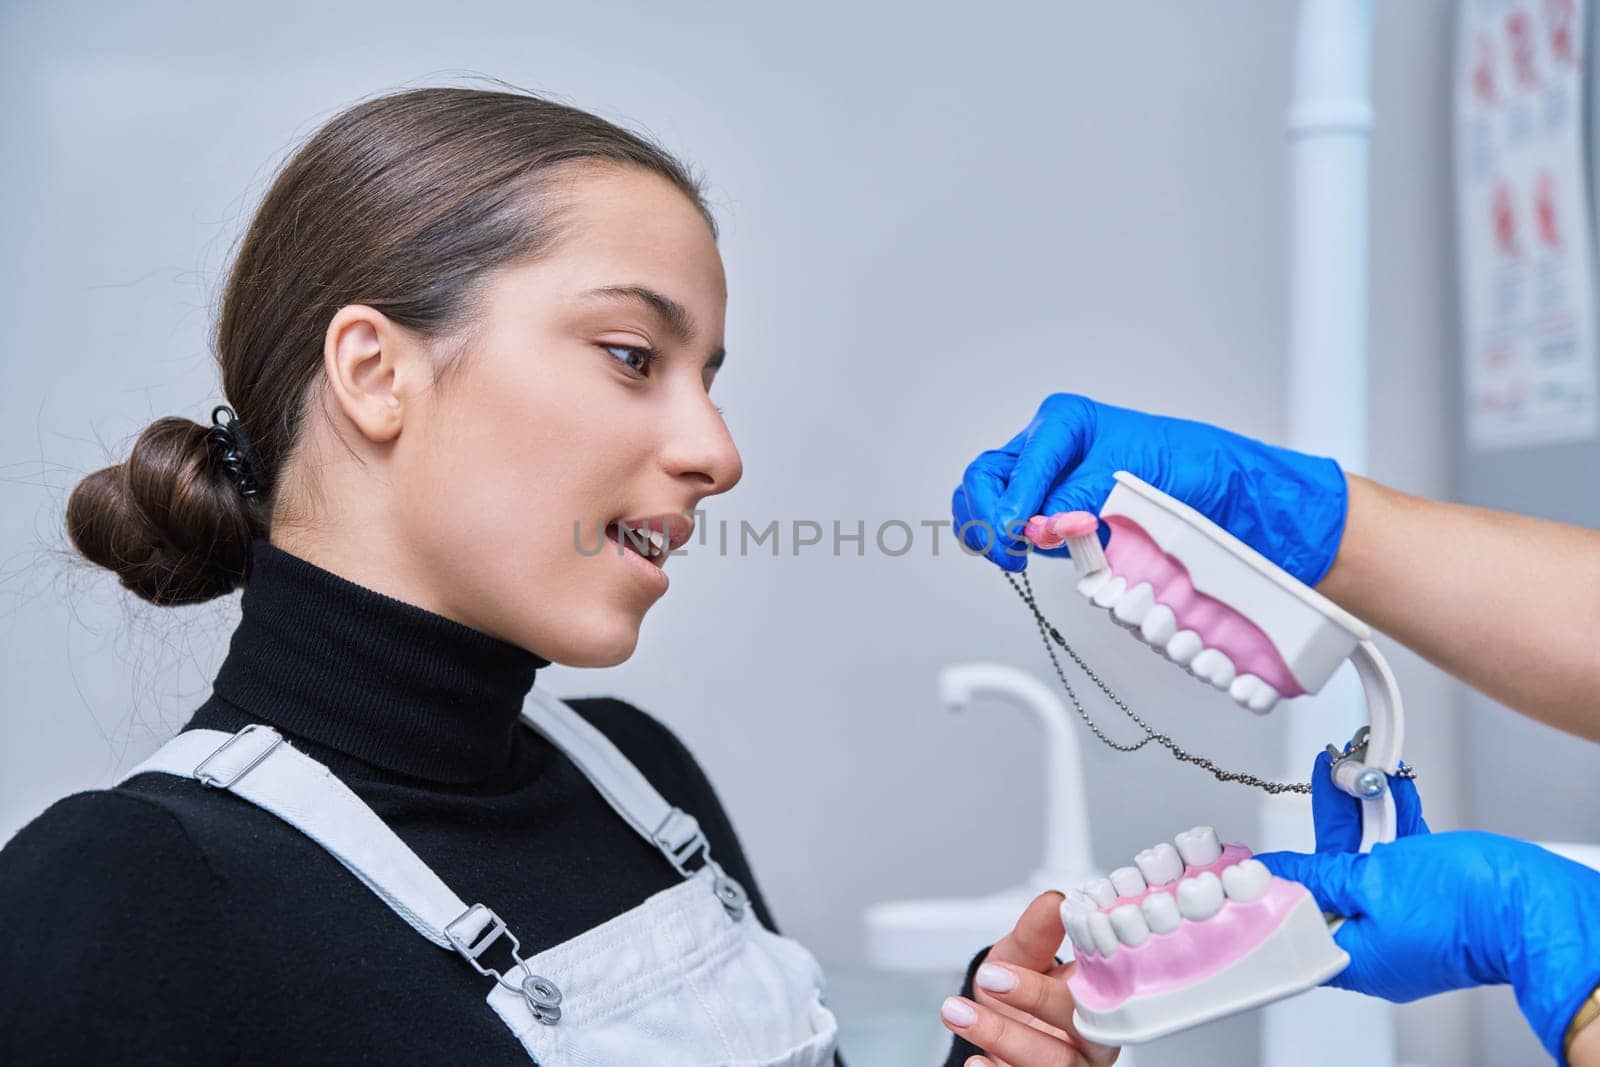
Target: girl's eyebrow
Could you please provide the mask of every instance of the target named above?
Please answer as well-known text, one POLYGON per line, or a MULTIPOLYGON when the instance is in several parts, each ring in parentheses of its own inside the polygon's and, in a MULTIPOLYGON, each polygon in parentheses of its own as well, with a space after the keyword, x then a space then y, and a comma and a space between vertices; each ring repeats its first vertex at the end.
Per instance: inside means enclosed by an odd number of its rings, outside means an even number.
MULTIPOLYGON (((693 318, 683 305, 658 291, 642 285, 625 285, 598 288, 583 294, 583 299, 630 303, 643 307, 656 317, 680 346, 691 347, 697 333, 693 318)), ((726 349, 720 346, 705 361, 706 369, 715 370, 721 367, 726 357, 726 349)))
POLYGON ((602 300, 617 303, 631 303, 647 309, 662 323, 678 344, 687 346, 693 341, 696 331, 692 316, 683 305, 659 292, 641 285, 627 285, 598 288, 583 294, 583 298, 602 300))

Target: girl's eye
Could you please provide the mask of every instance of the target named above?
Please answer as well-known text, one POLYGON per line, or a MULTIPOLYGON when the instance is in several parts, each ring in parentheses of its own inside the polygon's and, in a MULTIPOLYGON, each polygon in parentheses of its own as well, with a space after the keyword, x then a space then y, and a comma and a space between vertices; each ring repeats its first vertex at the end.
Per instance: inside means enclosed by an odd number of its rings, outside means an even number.
POLYGON ((602 347, 621 363, 639 375, 644 375, 649 365, 659 359, 658 354, 651 349, 639 346, 615 344, 603 344, 602 347))

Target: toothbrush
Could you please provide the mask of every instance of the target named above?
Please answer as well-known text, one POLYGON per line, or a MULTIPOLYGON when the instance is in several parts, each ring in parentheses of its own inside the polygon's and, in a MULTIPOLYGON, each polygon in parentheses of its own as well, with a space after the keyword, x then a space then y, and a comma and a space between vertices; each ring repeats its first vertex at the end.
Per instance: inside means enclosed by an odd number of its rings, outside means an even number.
MULTIPOLYGON (((1355 664, 1371 719, 1344 753, 1334 748, 1333 778, 1342 790, 1362 800, 1362 850, 1395 837, 1395 810, 1386 775, 1398 772, 1404 713, 1394 676, 1364 623, 1295 579, 1202 514, 1121 470, 1101 511, 1034 516, 1023 532, 1040 549, 1066 546, 1078 572, 1077 591, 1152 648, 1257 715, 1267 715, 1281 699, 1318 692, 1344 660, 1355 664), (1111 529, 1103 549, 1098 532, 1102 521, 1111 529)), ((1241 843, 1222 843, 1213 827, 1197 826, 1138 854, 1133 863, 1066 895, 1061 914, 1079 964, 1070 980, 1077 1027, 1089 1039, 1115 1045, 1140 1043, 1302 992, 1322 983, 1349 964, 1331 936, 1342 918, 1325 916, 1303 886, 1272 876, 1241 843)))

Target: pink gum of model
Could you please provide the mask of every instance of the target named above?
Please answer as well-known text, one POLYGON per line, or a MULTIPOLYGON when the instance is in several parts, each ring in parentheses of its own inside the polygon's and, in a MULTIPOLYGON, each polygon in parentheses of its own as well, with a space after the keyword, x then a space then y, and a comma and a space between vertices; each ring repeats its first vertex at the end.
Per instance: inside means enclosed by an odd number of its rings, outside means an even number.
MULTIPOLYGON (((1076 1001, 1093 1012, 1113 1011, 1130 997, 1156 994, 1199 982, 1233 964, 1262 943, 1309 893, 1302 885, 1275 877, 1259 898, 1246 903, 1226 899, 1219 913, 1201 922, 1185 920, 1169 934, 1152 933, 1149 940, 1136 948, 1121 944, 1110 958, 1083 952, 1069 984, 1076 1001)), ((1184 877, 1194 877, 1207 870, 1219 875, 1224 868, 1251 856, 1248 847, 1229 843, 1218 860, 1203 867, 1187 867, 1184 877)), ((1152 893, 1176 894, 1177 882, 1118 900, 1117 906, 1139 902, 1152 893)))
MULTIPOLYGON (((1113 573, 1123 578, 1130 588, 1144 581, 1151 585, 1157 602, 1173 611, 1179 629, 1196 631, 1205 647, 1217 649, 1229 658, 1239 675, 1252 674, 1266 681, 1284 698, 1303 695, 1306 691, 1297 681, 1269 638, 1259 627, 1225 603, 1195 589, 1186 566, 1162 550, 1138 524, 1119 514, 1105 520, 1112 532, 1104 554, 1113 573)), ((1071 536, 1082 536, 1097 529, 1100 519, 1091 512, 1082 511, 1033 516, 1025 526, 1025 535, 1040 549, 1058 548, 1071 536)))

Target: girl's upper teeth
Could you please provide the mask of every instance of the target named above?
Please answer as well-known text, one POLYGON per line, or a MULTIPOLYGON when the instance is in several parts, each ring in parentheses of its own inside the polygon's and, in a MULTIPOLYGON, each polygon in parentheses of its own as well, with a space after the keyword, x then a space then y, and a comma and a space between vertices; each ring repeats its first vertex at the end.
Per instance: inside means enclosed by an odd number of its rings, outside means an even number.
POLYGON ((646 524, 642 524, 637 527, 621 524, 626 533, 624 539, 628 545, 647 557, 663 555, 668 542, 668 537, 664 531, 652 529, 646 524))

